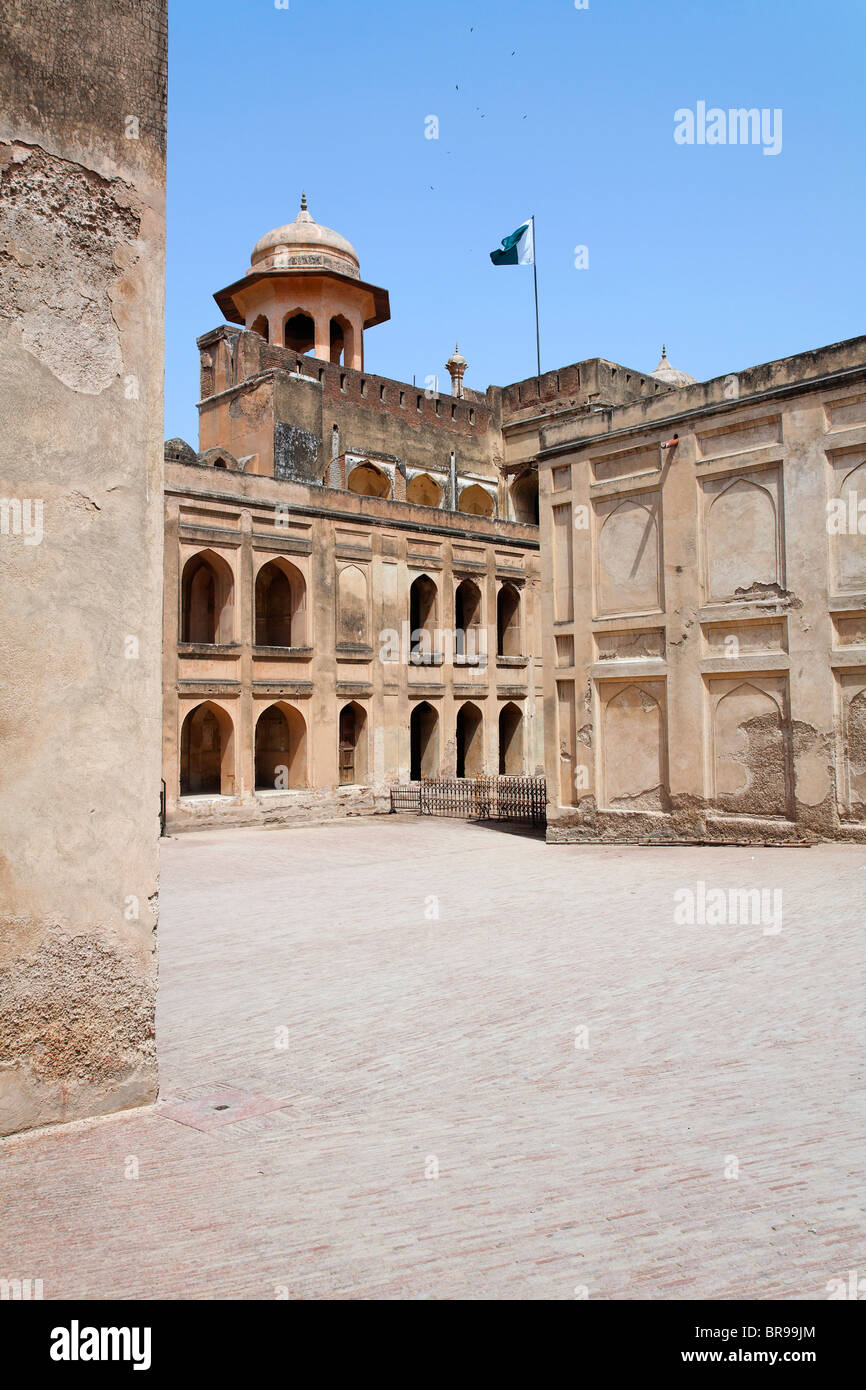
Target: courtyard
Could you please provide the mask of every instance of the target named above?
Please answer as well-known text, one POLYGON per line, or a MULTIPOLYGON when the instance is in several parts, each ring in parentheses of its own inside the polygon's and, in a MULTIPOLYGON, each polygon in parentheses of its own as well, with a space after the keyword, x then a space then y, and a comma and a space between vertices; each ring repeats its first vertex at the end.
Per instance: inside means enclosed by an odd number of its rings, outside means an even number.
POLYGON ((842 844, 790 849, 549 846, 528 832, 399 815, 290 828, 217 829, 162 841, 158 1027, 161 1096, 158 1106, 13 1138, 0 1145, 0 1275, 43 1280, 44 1298, 826 1299, 828 1282, 864 1265, 866 1088, 861 1042, 866 849, 842 844), (715 924, 710 908, 682 925, 683 895, 700 904, 730 890, 760 890, 782 909, 774 918, 715 924))

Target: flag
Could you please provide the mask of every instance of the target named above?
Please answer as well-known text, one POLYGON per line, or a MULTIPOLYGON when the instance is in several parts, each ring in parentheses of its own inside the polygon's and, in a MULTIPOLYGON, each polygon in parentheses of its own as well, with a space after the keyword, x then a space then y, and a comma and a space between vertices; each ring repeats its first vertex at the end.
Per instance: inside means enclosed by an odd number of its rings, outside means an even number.
POLYGON ((534 219, 530 218, 502 241, 501 248, 490 253, 491 262, 497 266, 501 265, 534 264, 534 219))

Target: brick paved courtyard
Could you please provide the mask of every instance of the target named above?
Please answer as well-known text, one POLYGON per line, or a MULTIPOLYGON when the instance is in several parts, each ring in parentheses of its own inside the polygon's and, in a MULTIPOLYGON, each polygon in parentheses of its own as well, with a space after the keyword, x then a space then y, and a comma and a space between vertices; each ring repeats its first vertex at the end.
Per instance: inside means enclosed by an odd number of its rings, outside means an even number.
POLYGON ((862 1048, 866 851, 844 844, 806 849, 559 847, 500 829, 410 817, 370 819, 309 828, 204 832, 163 842, 159 1001, 160 1106, 0 1144, 0 1276, 42 1278, 45 1297, 244 1297, 575 1298, 795 1298, 825 1297, 826 1281, 866 1267, 866 1089, 862 1048), (783 889, 783 927, 676 925, 674 893, 706 887, 783 889))

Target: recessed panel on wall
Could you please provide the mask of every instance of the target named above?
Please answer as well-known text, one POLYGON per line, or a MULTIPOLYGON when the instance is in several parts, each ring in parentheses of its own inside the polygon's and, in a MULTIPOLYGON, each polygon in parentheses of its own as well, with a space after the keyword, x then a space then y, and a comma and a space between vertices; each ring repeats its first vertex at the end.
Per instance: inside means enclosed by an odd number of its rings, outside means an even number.
POLYGON ((575 761, 576 727, 575 688, 573 681, 556 681, 559 748, 559 763, 560 775, 559 798, 561 806, 569 806, 575 804, 575 761))
POLYGON ((781 443, 782 439, 782 423, 779 414, 761 419, 750 419, 726 425, 719 429, 699 431, 695 435, 697 456, 700 461, 745 453, 781 443))
POLYGON ((597 456, 590 460, 594 482, 602 482, 635 477, 645 474, 659 473, 661 467, 659 446, 642 444, 637 447, 614 452, 604 456, 597 456))
POLYGON ((827 517, 830 560, 830 589, 833 594, 844 595, 866 593, 866 449, 830 454, 829 502, 827 517))
POLYGON ((703 650, 706 655, 714 657, 725 657, 733 660, 755 653, 777 654, 787 650, 787 629, 785 619, 768 619, 755 621, 734 621, 702 624, 703 650))
POLYGON ((594 506, 596 613, 600 616, 656 611, 662 607, 660 521, 661 501, 659 493, 616 497, 597 502, 594 506))
POLYGON ((570 505, 561 505, 552 507, 553 519, 553 533, 552 544, 554 621, 570 621, 573 617, 573 552, 572 529, 572 509, 570 505))
POLYGON ((866 822, 866 668, 854 668, 837 672, 838 712, 838 744, 837 769, 839 809, 842 819, 857 822, 866 822))
POLYGON ((600 661, 615 660, 656 660, 663 659, 665 655, 665 634, 663 628, 645 628, 600 632, 595 634, 596 659, 600 661))
POLYGON ((337 644, 363 645, 368 643, 368 587, 366 573, 358 566, 351 565, 342 567, 339 571, 337 585, 337 644))
POLYGON ((866 646, 866 612, 849 613, 833 615, 834 637, 834 646, 842 648, 852 646, 866 646))
POLYGON ((601 730, 599 754, 603 808, 607 809, 644 811, 664 811, 668 803, 667 751, 664 681, 640 680, 597 682, 601 730))
POLYGON ((781 476, 778 468, 769 468, 702 479, 702 518, 703 588, 706 602, 721 602, 759 598, 784 587, 781 490, 781 476))
POLYGON ((767 675, 750 674, 710 679, 708 683, 709 711, 711 797, 716 809, 727 813, 751 816, 787 817, 791 810, 792 763, 788 727, 787 678, 767 675))
POLYGON ((861 392, 828 402, 825 407, 825 416, 828 430, 835 431, 866 423, 866 393, 861 392))

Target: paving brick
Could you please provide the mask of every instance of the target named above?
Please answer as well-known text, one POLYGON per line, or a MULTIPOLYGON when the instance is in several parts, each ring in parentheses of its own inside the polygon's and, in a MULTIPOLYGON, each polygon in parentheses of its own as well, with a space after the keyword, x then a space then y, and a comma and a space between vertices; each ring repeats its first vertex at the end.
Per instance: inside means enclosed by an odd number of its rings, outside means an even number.
POLYGON ((862 1037, 864 849, 850 844, 767 852, 735 846, 681 850, 556 845, 459 822, 381 817, 313 828, 209 831, 164 842, 158 1031, 163 1103, 196 1102, 224 1087, 239 1094, 240 1115, 205 1133, 152 1108, 7 1141, 0 1150, 0 1276, 43 1278, 45 1298, 275 1297, 282 1286, 295 1298, 571 1298, 585 1284, 591 1298, 822 1298, 829 1279, 866 1268, 862 1037), (673 922, 674 891, 697 882, 782 885, 786 896, 783 931, 766 937, 759 927, 681 927, 673 922), (439 897, 439 920, 424 917, 429 894, 439 897), (739 1159, 739 1178, 724 1178, 728 1154, 739 1159), (589 1028, 587 1048, 574 1048, 579 1025, 589 1028), (123 1176, 131 1155, 138 1159, 138 1179, 123 1176), (440 1176, 424 1177, 435 1156, 440 1176))

